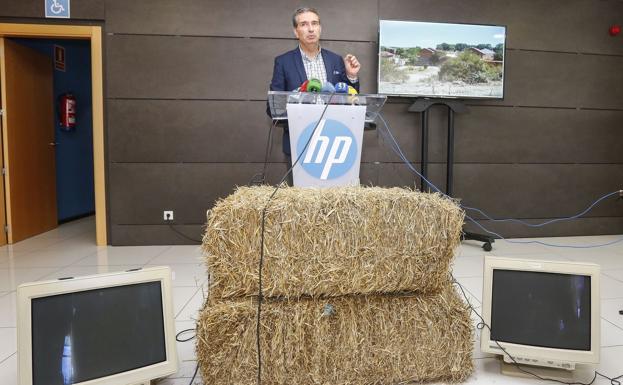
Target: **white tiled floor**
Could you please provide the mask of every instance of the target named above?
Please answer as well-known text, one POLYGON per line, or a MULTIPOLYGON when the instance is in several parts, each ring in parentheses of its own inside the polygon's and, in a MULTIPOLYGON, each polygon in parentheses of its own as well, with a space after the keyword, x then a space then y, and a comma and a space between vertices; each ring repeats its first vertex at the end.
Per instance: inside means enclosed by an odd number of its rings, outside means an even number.
MULTIPOLYGON (((15 304, 15 287, 24 282, 124 270, 145 266, 168 265, 173 269, 173 295, 176 320, 176 327, 178 331, 194 327, 194 319, 204 300, 203 288, 208 279, 199 246, 95 247, 95 231, 93 218, 87 218, 63 225, 54 230, 11 246, 0 247, 0 385, 17 385, 17 368, 15 304)), ((623 243, 594 249, 553 248, 537 244, 519 244, 497 241, 490 255, 557 260, 577 260, 600 263, 602 267, 601 306, 602 349, 601 363, 598 368, 601 373, 616 377, 623 373, 623 316, 617 313, 623 308, 623 243)), ((458 252, 454 265, 454 274, 462 285, 474 306, 480 310, 482 286, 482 263, 485 253, 477 242, 463 242, 458 252)), ((466 383, 473 384, 538 384, 537 380, 512 378, 499 374, 499 363, 490 355, 481 353, 476 340, 474 354, 476 371, 466 383)), ((177 344, 181 364, 179 372, 160 382, 165 385, 188 385, 195 368, 194 341, 177 344)), ((616 236, 537 239, 542 242, 577 246, 606 243, 619 237, 616 236)), ((589 381, 593 377, 586 368, 580 371, 578 381, 589 381)), ((605 379, 598 379, 595 384, 610 384, 605 379)), ((201 385, 201 378, 194 381, 201 385)))

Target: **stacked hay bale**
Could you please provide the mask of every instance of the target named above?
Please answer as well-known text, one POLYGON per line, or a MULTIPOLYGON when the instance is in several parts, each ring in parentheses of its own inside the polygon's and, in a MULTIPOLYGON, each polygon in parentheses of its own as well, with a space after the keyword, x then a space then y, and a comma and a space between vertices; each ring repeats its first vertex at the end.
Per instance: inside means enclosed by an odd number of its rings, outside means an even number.
POLYGON ((197 356, 204 381, 213 384, 250 384, 255 382, 258 370, 256 338, 259 329, 263 384, 384 384, 441 380, 460 382, 472 373, 472 329, 468 309, 450 284, 449 271, 455 249, 460 241, 463 213, 457 205, 441 196, 397 188, 358 187, 323 189, 283 188, 268 204, 265 217, 262 274, 263 305, 259 327, 257 323, 262 212, 274 189, 270 187, 240 188, 232 195, 220 201, 209 214, 203 248, 211 279, 209 296, 197 324, 197 356))

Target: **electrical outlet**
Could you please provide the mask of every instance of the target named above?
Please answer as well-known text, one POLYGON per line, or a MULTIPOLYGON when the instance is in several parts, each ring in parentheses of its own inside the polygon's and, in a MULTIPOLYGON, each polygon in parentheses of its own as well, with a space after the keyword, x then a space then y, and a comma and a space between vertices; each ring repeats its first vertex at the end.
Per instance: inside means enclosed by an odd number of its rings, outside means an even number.
POLYGON ((171 210, 167 210, 163 211, 163 217, 164 221, 172 221, 174 218, 174 212, 171 210))

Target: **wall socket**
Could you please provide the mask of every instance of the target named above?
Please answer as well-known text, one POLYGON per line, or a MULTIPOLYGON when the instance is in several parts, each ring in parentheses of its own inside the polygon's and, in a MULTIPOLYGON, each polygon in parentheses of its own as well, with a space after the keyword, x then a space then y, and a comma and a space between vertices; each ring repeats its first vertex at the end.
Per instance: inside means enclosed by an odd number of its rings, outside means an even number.
POLYGON ((163 217, 164 221, 172 221, 174 218, 174 212, 171 210, 167 210, 163 211, 163 217))

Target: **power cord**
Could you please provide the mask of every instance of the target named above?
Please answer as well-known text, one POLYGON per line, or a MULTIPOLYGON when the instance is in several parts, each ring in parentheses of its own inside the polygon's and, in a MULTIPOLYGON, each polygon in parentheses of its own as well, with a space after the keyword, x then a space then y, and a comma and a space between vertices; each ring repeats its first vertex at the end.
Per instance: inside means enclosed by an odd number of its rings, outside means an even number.
POLYGON ((168 221, 168 225, 170 229, 179 235, 188 240, 198 243, 202 243, 202 240, 198 240, 188 236, 177 229, 174 226, 170 221, 168 221))
MULTIPOLYGON (((395 138, 391 132, 390 126, 380 112, 378 116, 383 123, 384 132, 380 131, 384 138, 389 140, 391 148, 407 166, 409 170, 426 182, 434 191, 445 197, 454 201, 454 199, 443 192, 436 185, 431 182, 415 169, 411 162, 405 156, 395 138)), ((539 241, 520 241, 508 239, 497 233, 491 231, 487 229, 470 216, 466 214, 466 218, 486 232, 498 238, 510 243, 521 244, 539 244, 550 247, 569 248, 593 248, 606 246, 618 243, 623 241, 623 237, 610 242, 594 245, 576 246, 555 244, 539 241)), ((495 220, 500 222, 511 221, 529 225, 533 227, 540 227, 552 223, 575 219, 581 217, 593 208, 597 204, 605 199, 617 194, 623 197, 623 190, 617 190, 601 197, 591 204, 588 208, 577 214, 571 217, 559 218, 551 220, 535 225, 527 224, 527 222, 511 218, 495 220)), ((459 202, 459 206, 467 210, 476 210, 488 218, 493 219, 489 216, 485 214, 482 210, 463 205, 459 202)))
MULTIPOLYGON (((512 362, 515 367, 522 372, 543 381, 548 381, 568 385, 592 385, 596 380, 598 376, 602 377, 610 381, 611 385, 621 385, 619 379, 623 378, 623 374, 616 377, 609 377, 595 370, 593 379, 589 383, 577 382, 567 382, 541 376, 535 373, 529 371, 523 368, 523 365, 519 364, 513 356, 509 354, 507 350, 500 345, 498 341, 494 341, 495 343, 512 362)), ((457 286, 460 290, 471 312, 475 314, 481 321, 475 327, 480 330, 487 328, 491 332, 490 326, 486 323, 484 319, 475 309, 469 300, 468 296, 467 296, 463 287, 453 275, 451 275, 452 280, 452 284, 457 286)))
MULTIPOLYGON (((192 340, 196 338, 196 328, 189 328, 181 331, 177 333, 175 338, 177 342, 187 342, 192 340), (194 334, 187 338, 181 338, 181 334, 182 335, 189 332, 195 332, 194 334)), ((188 385, 192 385, 193 382, 198 372, 199 367, 199 363, 197 362, 193 375, 188 385)), ((208 294, 205 303, 207 304, 209 301, 209 291, 208 289, 208 294)), ((208 282, 211 282, 211 276, 212 275, 208 274, 208 282)))
POLYGON ((279 122, 278 120, 274 120, 270 126, 267 139, 263 168, 262 172, 258 174, 253 175, 249 183, 250 186, 255 185, 261 185, 265 183, 268 160, 269 156, 272 151, 272 141, 273 131, 276 127, 279 122))
MULTIPOLYGON (((177 342, 187 342, 192 340, 196 338, 196 328, 190 328, 181 331, 177 333, 175 338, 177 342), (187 338, 182 338, 179 336, 189 332, 195 332, 193 335, 187 338)), ((199 368, 199 364, 197 363, 192 377, 188 385, 192 385, 193 382, 196 377, 199 368)))
POLYGON ((329 95, 328 100, 318 120, 315 125, 309 138, 293 164, 286 172, 271 194, 262 210, 261 229, 260 256, 258 270, 258 301, 257 308, 256 331, 256 342, 258 367, 257 374, 257 384, 261 385, 261 378, 262 364, 261 357, 260 334, 260 327, 262 303, 263 299, 262 284, 262 276, 264 253, 265 231, 265 226, 266 212, 272 199, 283 184, 293 169, 298 163, 300 159, 307 149, 318 127, 325 115, 331 100, 335 92, 334 92, 329 95))

